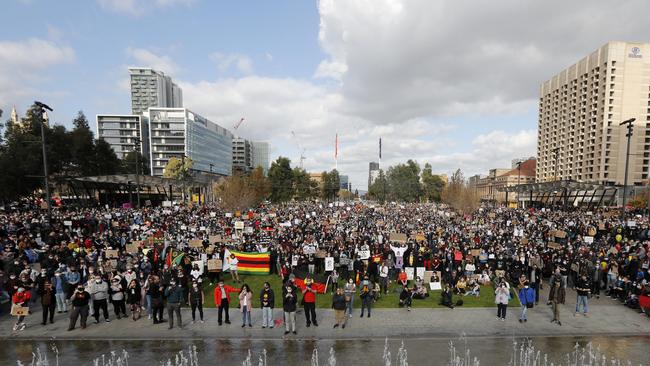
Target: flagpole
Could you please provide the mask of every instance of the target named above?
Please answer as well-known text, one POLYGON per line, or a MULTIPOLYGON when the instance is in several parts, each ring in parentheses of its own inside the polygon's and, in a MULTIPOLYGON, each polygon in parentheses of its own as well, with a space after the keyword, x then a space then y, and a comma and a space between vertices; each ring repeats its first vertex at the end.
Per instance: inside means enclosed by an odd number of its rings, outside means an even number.
POLYGON ((335 142, 335 170, 339 171, 338 170, 338 133, 336 133, 335 142))

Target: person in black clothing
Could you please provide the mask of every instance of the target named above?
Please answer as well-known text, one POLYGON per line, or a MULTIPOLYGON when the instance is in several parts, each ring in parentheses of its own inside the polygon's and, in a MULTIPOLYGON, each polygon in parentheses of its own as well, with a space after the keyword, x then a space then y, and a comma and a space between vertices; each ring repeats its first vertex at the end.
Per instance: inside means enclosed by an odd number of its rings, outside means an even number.
POLYGON ((197 282, 193 282, 188 297, 188 301, 191 307, 192 315, 192 323, 194 323, 196 319, 195 318, 197 308, 200 316, 200 322, 204 324, 203 316, 203 312, 204 294, 201 288, 199 287, 197 282))
POLYGON ((295 334, 297 334, 296 329, 296 316, 295 318, 297 307, 297 296, 292 287, 288 285, 283 291, 283 307, 285 323, 285 330, 284 335, 288 334, 290 330, 295 334))
POLYGON ((89 311, 89 306, 88 306, 91 296, 87 291, 85 291, 83 286, 78 286, 76 290, 73 294, 71 298, 72 311, 70 313, 70 322, 69 326, 68 331, 75 329, 76 323, 79 316, 82 329, 85 329, 89 311))
POLYGON ((153 324, 158 324, 164 322, 163 315, 164 306, 163 297, 163 287, 161 286, 158 278, 152 275, 147 293, 151 298, 151 302, 153 318, 153 324))
POLYGON ((262 329, 267 327, 272 328, 274 327, 273 310, 275 300, 274 297, 274 293, 270 286, 269 282, 265 282, 262 290, 260 294, 260 302, 262 310, 263 319, 262 324, 262 329))
POLYGON ((343 292, 343 288, 337 288, 336 292, 333 296, 332 303, 332 307, 335 311, 335 323, 332 328, 336 328, 340 325, 344 329, 346 325, 346 320, 347 318, 345 313, 347 306, 343 292))
POLYGON ((43 284, 43 286, 40 292, 42 308, 42 325, 45 325, 49 314, 49 321, 52 325, 56 305, 55 292, 49 280, 46 280, 43 284))
POLYGON ((132 279, 129 284, 126 292, 127 298, 127 302, 129 305, 133 320, 135 321, 140 318, 141 314, 141 299, 142 301, 141 287, 137 279, 132 279), (137 317, 135 316, 137 312, 137 317))
POLYGON ((453 297, 453 292, 451 289, 450 285, 447 283, 444 288, 442 293, 440 306, 441 305, 448 307, 452 309, 454 308, 452 297, 453 297))
POLYGON ((412 310, 411 309, 412 299, 412 293, 410 289, 409 289, 407 285, 403 286, 402 292, 400 293, 399 304, 400 307, 406 306, 408 311, 412 310))

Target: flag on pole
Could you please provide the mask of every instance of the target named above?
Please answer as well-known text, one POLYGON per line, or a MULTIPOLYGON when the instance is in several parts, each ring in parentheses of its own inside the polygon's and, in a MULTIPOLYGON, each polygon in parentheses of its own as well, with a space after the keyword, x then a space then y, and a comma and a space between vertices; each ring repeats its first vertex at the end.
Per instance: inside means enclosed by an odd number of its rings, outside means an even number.
POLYGON ((335 142, 335 157, 337 160, 338 156, 338 133, 336 133, 335 142))
POLYGON ((270 253, 246 252, 231 251, 226 248, 224 255, 223 271, 227 271, 231 268, 230 257, 233 253, 237 259, 237 270, 239 274, 252 275, 268 275, 270 272, 270 253))
POLYGON ((382 157, 382 141, 380 137, 379 139, 379 159, 383 158, 382 157))

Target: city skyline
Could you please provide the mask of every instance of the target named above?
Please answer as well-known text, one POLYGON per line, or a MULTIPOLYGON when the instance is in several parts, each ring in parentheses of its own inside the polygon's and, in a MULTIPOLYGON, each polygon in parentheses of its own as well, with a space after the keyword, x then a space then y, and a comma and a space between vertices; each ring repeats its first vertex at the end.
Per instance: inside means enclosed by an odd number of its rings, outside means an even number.
POLYGON ((383 137, 382 168, 412 159, 433 164, 434 172, 447 174, 460 167, 467 177, 508 163, 515 157, 536 155, 539 84, 610 40, 647 42, 650 26, 641 21, 650 6, 642 2, 615 4, 579 1, 566 6, 565 14, 581 12, 582 18, 561 16, 552 11, 553 4, 522 6, 506 0, 488 4, 409 2, 284 2, 244 4, 216 3, 198 0, 156 1, 101 0, 80 3, 64 2, 55 8, 37 0, 9 1, 7 27, 0 41, 0 68, 7 71, 0 80, 0 107, 5 121, 15 103, 21 116, 33 100, 43 100, 55 108, 50 121, 69 126, 77 110, 82 109, 89 117, 104 113, 131 114, 128 67, 150 67, 171 77, 183 91, 183 105, 230 130, 241 117, 247 118, 237 132, 248 139, 271 142, 270 160, 287 155, 295 167, 300 164, 301 146, 305 148, 304 168, 316 172, 334 168, 334 136, 339 135, 339 172, 349 176, 354 189, 366 189, 369 162, 378 160, 378 138, 383 137), (629 20, 625 27, 602 27, 599 19, 620 16, 629 20), (185 18, 204 25, 200 32, 185 26, 185 18), (401 42, 408 37, 416 42, 401 42))

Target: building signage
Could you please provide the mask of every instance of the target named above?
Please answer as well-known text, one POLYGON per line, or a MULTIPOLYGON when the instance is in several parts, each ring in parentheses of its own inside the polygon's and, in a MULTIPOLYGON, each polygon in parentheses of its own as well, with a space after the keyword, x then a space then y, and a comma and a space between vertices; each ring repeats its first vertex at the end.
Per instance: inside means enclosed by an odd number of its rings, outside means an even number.
POLYGON ((633 47, 631 50, 631 51, 628 56, 630 58, 642 58, 641 51, 639 47, 633 47))

